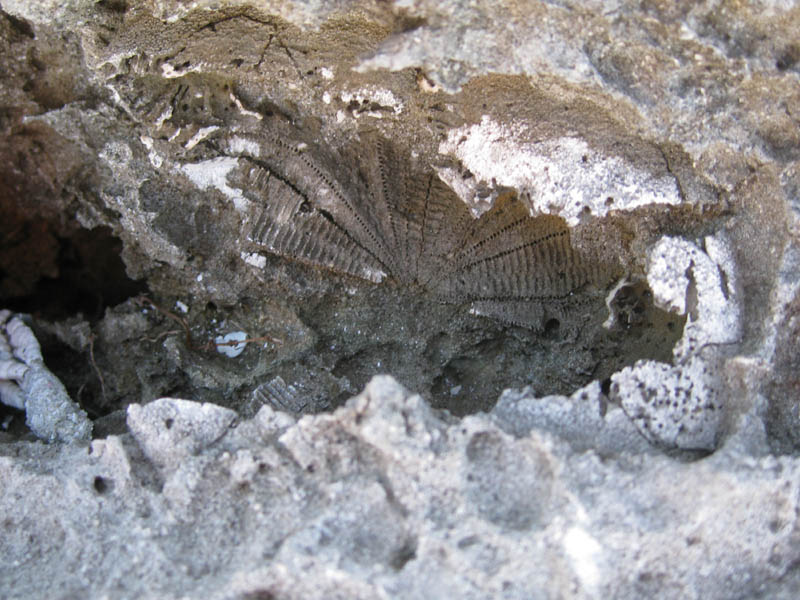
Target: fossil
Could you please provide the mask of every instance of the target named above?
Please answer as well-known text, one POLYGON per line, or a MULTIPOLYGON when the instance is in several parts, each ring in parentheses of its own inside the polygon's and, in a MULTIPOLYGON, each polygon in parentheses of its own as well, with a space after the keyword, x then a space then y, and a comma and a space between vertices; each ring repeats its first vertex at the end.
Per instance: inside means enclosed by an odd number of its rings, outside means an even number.
POLYGON ((334 160, 313 155, 306 144, 294 142, 291 135, 271 130, 247 141, 256 142, 259 151, 242 155, 235 181, 258 207, 248 238, 257 249, 376 283, 389 281, 430 294, 437 302, 468 305, 472 313, 535 330, 578 316, 590 297, 597 298, 612 276, 612 269, 580 254, 571 246, 569 230, 563 219, 547 215, 532 217, 524 204, 511 192, 501 195, 492 209, 475 219, 465 204, 432 170, 424 170, 375 133, 360 137, 358 174, 337 174, 334 160))

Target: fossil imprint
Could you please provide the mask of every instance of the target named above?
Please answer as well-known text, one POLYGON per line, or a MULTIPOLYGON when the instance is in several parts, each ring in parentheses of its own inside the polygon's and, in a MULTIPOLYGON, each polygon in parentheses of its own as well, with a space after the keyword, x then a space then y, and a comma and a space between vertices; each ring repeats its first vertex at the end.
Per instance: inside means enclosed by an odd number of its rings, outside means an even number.
POLYGON ((474 219, 465 203, 432 171, 425 172, 415 166, 409 157, 398 155, 391 143, 375 135, 361 137, 358 175, 348 178, 334 176, 335 168, 286 136, 267 132, 250 140, 258 143, 258 155, 240 155, 240 167, 232 177, 258 207, 248 238, 256 247, 281 256, 377 283, 387 280, 431 294, 439 302, 469 305, 471 312, 539 331, 548 319, 564 319, 577 314, 612 278, 611 269, 580 254, 570 245, 569 229, 561 218, 546 215, 534 217, 514 194, 501 195, 491 210, 474 219))

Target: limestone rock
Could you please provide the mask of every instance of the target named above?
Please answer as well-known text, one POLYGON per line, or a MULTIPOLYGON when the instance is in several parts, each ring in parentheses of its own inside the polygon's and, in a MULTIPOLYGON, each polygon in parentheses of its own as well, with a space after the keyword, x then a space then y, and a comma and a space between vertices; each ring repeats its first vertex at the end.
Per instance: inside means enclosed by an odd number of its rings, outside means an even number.
POLYGON ((69 445, 56 452, 37 442, 1 446, 0 471, 5 485, 0 500, 6 531, 0 542, 3 558, 0 582, 6 598, 38 597, 55 589, 89 595, 232 598, 271 594, 290 598, 375 597, 416 598, 451 593, 459 597, 546 597, 568 591, 577 598, 642 596, 727 598, 765 593, 781 598, 798 557, 797 533, 798 461, 788 456, 755 458, 722 450, 699 462, 681 462, 659 454, 620 453, 614 461, 590 451, 575 452, 565 440, 533 431, 516 438, 500 430, 489 415, 442 419, 420 398, 387 377, 378 377, 363 392, 332 414, 310 415, 274 428, 265 415, 230 425, 222 413, 195 403, 165 399, 130 412, 173 417, 174 442, 153 450, 153 437, 139 432, 93 441, 90 452, 69 445), (19 504, 33 493, 38 501, 19 504))
POLYGON ((1 1, 0 37, 0 305, 37 317, 29 324, 52 376, 33 380, 34 368, 0 343, 0 526, 0 593, 3 597, 452 598, 795 598, 799 589, 797 515, 800 428, 798 361, 800 158, 800 10, 788 2, 549 2, 178 0, 1 1), (246 331, 240 354, 222 356, 215 340, 246 331), (87 447, 33 440, 88 438, 90 421, 98 437, 87 447))

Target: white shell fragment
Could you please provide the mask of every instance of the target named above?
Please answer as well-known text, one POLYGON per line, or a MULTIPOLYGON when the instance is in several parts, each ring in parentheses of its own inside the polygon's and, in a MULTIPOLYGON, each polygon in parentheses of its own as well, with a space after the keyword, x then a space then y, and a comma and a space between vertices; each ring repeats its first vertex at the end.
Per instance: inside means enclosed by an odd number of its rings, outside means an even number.
POLYGON ((25 411, 27 424, 35 435, 41 439, 51 442, 57 441, 68 442, 87 440, 91 437, 92 424, 87 415, 70 397, 59 379, 47 369, 43 361, 39 344, 31 330, 19 316, 14 316, 6 309, 0 312, 0 402, 25 411))
POLYGON ((215 340, 217 351, 231 358, 239 356, 244 350, 247 344, 244 340, 247 340, 247 333, 243 331, 235 331, 222 336, 217 336, 215 340), (235 344, 231 342, 242 342, 235 344))

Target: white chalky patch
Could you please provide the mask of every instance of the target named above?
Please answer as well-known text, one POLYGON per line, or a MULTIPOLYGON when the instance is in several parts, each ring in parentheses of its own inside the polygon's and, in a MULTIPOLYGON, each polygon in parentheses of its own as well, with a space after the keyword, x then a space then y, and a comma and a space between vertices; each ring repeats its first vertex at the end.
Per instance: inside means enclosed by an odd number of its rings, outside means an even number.
POLYGON ((219 126, 208 126, 200 129, 191 139, 186 142, 184 146, 186 150, 190 150, 203 140, 209 135, 215 131, 219 129, 219 126))
POLYGON ((191 72, 199 72, 201 69, 199 65, 192 66, 191 68, 185 69, 176 70, 171 64, 165 62, 161 66, 162 76, 166 78, 175 78, 182 77, 186 75, 191 72))
POLYGON ((569 529, 564 536, 563 541, 565 552, 571 561, 574 571, 585 588, 590 591, 594 591, 600 581, 601 570, 598 564, 598 560, 602 554, 602 546, 585 529, 575 526, 569 529))
POLYGON ((266 257, 263 256, 257 253, 252 253, 242 252, 240 256, 244 262, 248 264, 257 268, 262 269, 266 266, 266 257))
POLYGON ((718 392, 718 382, 711 369, 700 356, 694 356, 685 365, 677 366, 650 360, 641 360, 631 367, 627 367, 611 376, 612 385, 611 397, 620 404, 625 412, 646 439, 662 447, 695 450, 715 450, 718 440, 718 432, 723 419, 724 403, 718 392))
POLYGON ((148 149, 148 158, 153 166, 158 169, 162 166, 163 162, 163 157, 159 153, 155 151, 154 146, 154 142, 152 138, 148 136, 141 136, 140 140, 144 146, 148 149))
POLYGON ((233 154, 246 154, 255 157, 260 157, 260 145, 256 142, 250 139, 238 136, 232 136, 228 145, 229 151, 233 154))
MULTIPOLYGON (((374 103, 384 108, 391 108, 395 114, 399 114, 403 111, 404 103, 400 100, 388 89, 382 88, 365 87, 358 90, 342 92, 340 96, 342 101, 347 104, 353 101, 361 105, 368 103, 374 103)), ((358 113, 355 116, 366 115, 378 118, 383 116, 380 111, 366 111, 368 112, 358 113)))
MULTIPOLYGON (((525 125, 508 126, 495 122, 485 115, 480 123, 451 130, 439 147, 439 153, 454 156, 473 174, 474 179, 492 187, 503 186, 513 187, 521 193, 530 197, 532 214, 550 214, 563 216, 571 227, 579 224, 586 215, 602 217, 612 210, 627 210, 652 204, 680 204, 681 196, 673 177, 666 175, 657 177, 649 172, 635 168, 620 157, 599 154, 581 138, 568 136, 540 141, 527 141, 524 135, 527 129, 525 125)), ((466 197, 461 197, 469 206, 475 202, 474 196, 466 197)), ((446 171, 442 176, 449 177, 446 171)))
POLYGON ((612 304, 617 294, 628 282, 628 278, 624 277, 618 281, 607 295, 605 301, 609 316, 603 323, 602 326, 607 329, 613 327, 616 321, 616 315, 614 310, 612 304))
POLYGON ((681 238, 664 236, 648 253, 647 279, 657 306, 669 311, 688 316, 683 336, 674 349, 675 356, 680 358, 688 356, 705 345, 733 343, 741 337, 741 308, 734 259, 727 241, 722 234, 704 238, 705 252, 691 242, 681 238))
POLYGON ((238 158, 230 157, 219 157, 195 163, 184 164, 181 170, 196 186, 202 189, 213 187, 232 200, 236 209, 241 211, 245 209, 249 203, 239 190, 228 185, 227 176, 238 164, 238 158))
POLYGON ((254 111, 247 110, 242 104, 241 102, 235 95, 231 93, 229 97, 236 106, 239 111, 244 115, 253 117, 260 121, 264 118, 262 115, 254 111))
POLYGON ((367 279, 375 283, 380 283, 384 279, 386 275, 383 271, 366 267, 362 271, 363 276, 367 279))
POLYGON ((160 129, 163 126, 164 122, 171 118, 173 114, 173 108, 171 104, 166 107, 166 108, 156 120, 155 125, 156 129, 160 129))

